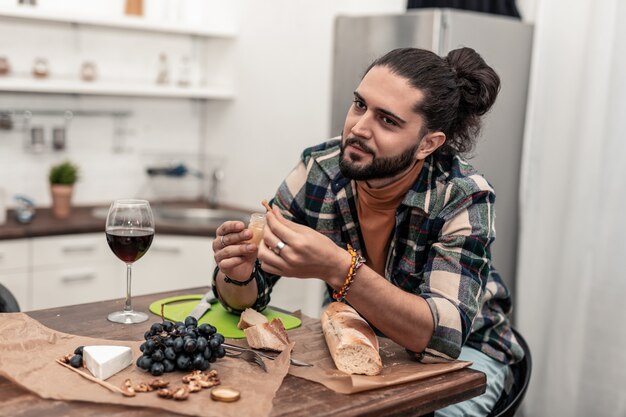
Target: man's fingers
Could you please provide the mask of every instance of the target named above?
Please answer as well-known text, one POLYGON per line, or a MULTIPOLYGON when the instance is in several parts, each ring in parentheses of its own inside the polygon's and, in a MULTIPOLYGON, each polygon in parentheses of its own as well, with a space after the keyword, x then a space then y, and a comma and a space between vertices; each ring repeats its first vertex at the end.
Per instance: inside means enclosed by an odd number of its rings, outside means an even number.
POLYGON ((279 239, 286 243, 293 242, 298 235, 293 226, 296 224, 284 218, 276 208, 273 211, 267 214, 267 224, 272 233, 279 239))
POLYGON ((216 233, 216 237, 213 242, 213 250, 216 252, 229 246, 233 245, 237 245, 242 243, 252 238, 252 232, 248 229, 243 229, 238 232, 234 232, 225 234, 220 234, 219 227, 216 233))
POLYGON ((219 226, 216 231, 216 236, 219 240, 219 237, 233 233, 238 233, 245 229, 245 224, 240 221, 226 221, 219 226))
POLYGON ((244 257, 231 257, 222 260, 217 263, 218 268, 223 271, 227 271, 231 269, 235 268, 243 264, 250 262, 250 260, 244 257))
POLYGON ((215 251, 215 259, 218 264, 223 260, 230 258, 241 257, 249 257, 254 254, 258 249, 257 245, 253 244, 239 244, 235 245, 230 245, 223 248, 215 251))

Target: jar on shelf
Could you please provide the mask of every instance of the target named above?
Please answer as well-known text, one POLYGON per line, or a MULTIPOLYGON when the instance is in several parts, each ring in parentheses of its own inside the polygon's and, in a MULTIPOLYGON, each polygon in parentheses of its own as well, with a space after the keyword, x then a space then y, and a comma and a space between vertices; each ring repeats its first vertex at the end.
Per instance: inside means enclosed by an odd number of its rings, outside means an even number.
POLYGON ((33 64, 32 71, 33 77, 41 79, 49 77, 49 65, 47 59, 39 57, 35 59, 33 64))
POLYGON ((6 76, 10 74, 11 70, 10 64, 8 58, 5 56, 0 56, 0 76, 6 76))
POLYGON ((91 82, 96 80, 97 76, 97 68, 94 62, 89 61, 85 61, 81 66, 80 73, 81 80, 87 82, 91 82))

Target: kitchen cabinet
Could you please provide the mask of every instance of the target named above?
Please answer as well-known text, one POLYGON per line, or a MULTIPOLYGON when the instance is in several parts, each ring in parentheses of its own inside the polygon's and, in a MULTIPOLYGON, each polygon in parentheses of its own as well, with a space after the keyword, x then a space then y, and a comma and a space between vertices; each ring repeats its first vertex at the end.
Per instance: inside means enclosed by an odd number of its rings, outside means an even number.
POLYGON ((157 233, 147 254, 133 265, 133 294, 141 295, 158 292, 211 285, 212 273, 215 265, 212 248, 212 238, 192 236, 160 235, 157 233))
POLYGON ((230 46, 227 42, 236 36, 236 29, 227 23, 228 19, 215 20, 207 24, 197 24, 157 22, 141 17, 119 15, 115 16, 101 16, 93 14, 88 7, 69 13, 15 5, 0 7, 0 24, 6 32, 0 31, 1 36, 14 37, 16 33, 25 33, 18 44, 5 47, 3 52, 10 60, 23 61, 25 56, 42 58, 50 67, 49 76, 35 78, 30 73, 19 68, 8 76, 0 77, 0 92, 13 93, 28 93, 157 98, 175 98, 209 100, 229 100, 234 96, 228 70, 223 68, 230 46), (183 83, 172 75, 180 76, 181 61, 171 61, 172 55, 182 54, 190 59, 188 71, 199 74, 198 82, 183 83), (67 67, 69 63, 89 62, 96 65, 96 81, 81 81, 77 73, 79 67, 67 67), (156 56, 167 52, 170 59, 168 63, 168 82, 161 85, 155 83, 157 77, 156 56), (41 45, 39 37, 33 38, 27 28, 36 29, 51 45, 41 45), (55 52, 49 49, 58 43, 55 52), (121 53, 107 52, 113 49, 121 53))
MULTIPOLYGON (((121 299, 125 298, 126 266, 110 251, 103 233, 52 236, 0 241, 0 282, 12 292, 23 311, 55 307, 111 299, 121 299)), ((136 295, 210 285, 214 263, 211 245, 212 239, 205 237, 157 234, 147 254, 133 265, 132 295, 136 295)))
POLYGON ((19 239, 15 240, 0 241, 0 283, 3 285, 13 294, 22 310, 27 310, 31 308, 30 294, 31 290, 29 275, 29 265, 30 261, 29 252, 29 244, 28 239, 19 239))
POLYGON ((108 247, 103 233, 30 238, 32 247, 32 309, 40 309, 124 297, 125 277, 124 265, 113 254, 108 247))

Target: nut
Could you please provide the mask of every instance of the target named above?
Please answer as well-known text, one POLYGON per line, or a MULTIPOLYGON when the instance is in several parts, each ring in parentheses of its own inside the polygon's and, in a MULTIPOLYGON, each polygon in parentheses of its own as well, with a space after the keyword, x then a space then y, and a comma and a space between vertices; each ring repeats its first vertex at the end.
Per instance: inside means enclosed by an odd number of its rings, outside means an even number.
POLYGON ((170 389, 166 388, 162 388, 157 391, 157 395, 160 397, 164 398, 168 398, 168 399, 173 397, 173 391, 170 389))
POLYGON ((75 355, 72 353, 65 355, 59 358, 60 361, 67 364, 68 363, 70 362, 70 359, 75 355))
POLYGON ((202 378, 202 371, 196 370, 195 370, 191 372, 191 373, 184 376, 182 378, 183 383, 188 383, 195 380, 202 378))
POLYGON ((198 384, 203 388, 210 388, 221 384, 219 380, 200 380, 198 381, 194 381, 198 384))
POLYGON ((188 390, 189 388, 190 393, 193 393, 201 391, 203 388, 200 383, 200 381, 190 381, 188 385, 188 390))
POLYGON ((142 382, 142 383, 135 385, 134 390, 137 392, 142 392, 142 393, 146 392, 150 392, 156 389, 149 384, 145 382, 142 382))
POLYGON ((130 397, 134 397, 136 394, 134 388, 132 387, 132 383, 130 379, 126 379, 122 387, 122 392, 124 396, 130 397))
POLYGON ((179 388, 174 392, 173 397, 174 399, 179 401, 186 400, 188 397, 190 392, 187 386, 184 386, 179 388))
POLYGON ((162 379, 155 379, 149 382, 150 387, 151 387, 155 389, 164 388, 168 386, 169 384, 169 382, 165 381, 162 379))

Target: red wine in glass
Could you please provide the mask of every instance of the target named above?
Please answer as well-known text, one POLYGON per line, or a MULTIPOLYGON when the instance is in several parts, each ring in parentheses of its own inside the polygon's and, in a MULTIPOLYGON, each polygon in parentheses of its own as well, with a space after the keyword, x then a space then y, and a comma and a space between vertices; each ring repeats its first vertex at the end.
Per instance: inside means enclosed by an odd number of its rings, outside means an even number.
POLYGON ((149 202, 145 200, 128 199, 114 201, 109 210, 105 228, 106 240, 113 253, 126 264, 126 298, 123 310, 114 312, 108 315, 107 319, 112 322, 129 324, 142 322, 148 320, 148 314, 132 310, 131 299, 132 265, 148 251, 154 236, 154 221, 149 202))
POLYGON ((109 246, 115 255, 121 260, 126 263, 133 263, 142 257, 148 250, 152 242, 154 235, 154 229, 135 229, 113 228, 106 231, 106 238, 109 246))

